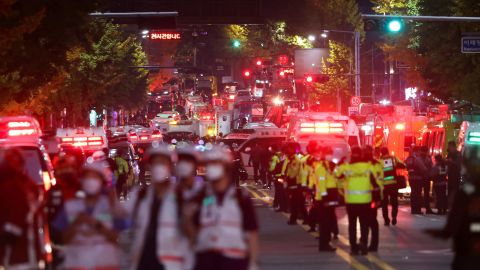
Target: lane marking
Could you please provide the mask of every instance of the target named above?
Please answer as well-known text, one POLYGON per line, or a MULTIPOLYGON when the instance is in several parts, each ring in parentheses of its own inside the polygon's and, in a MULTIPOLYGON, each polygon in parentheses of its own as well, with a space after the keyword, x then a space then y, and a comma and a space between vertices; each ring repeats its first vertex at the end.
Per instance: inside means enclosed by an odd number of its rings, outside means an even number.
MULTIPOLYGON (((353 257, 347 252, 338 246, 335 252, 335 253, 352 267, 358 270, 369 270, 370 268, 363 264, 358 261, 357 259, 353 257)), ((247 191, 251 193, 254 197, 265 202, 267 205, 271 206, 272 204, 271 202, 263 198, 255 192, 252 188, 247 186, 243 186, 247 191)), ((308 226, 299 224, 297 223, 298 225, 306 231, 308 232, 308 226)), ((316 237, 320 234, 317 232, 313 232, 308 234, 314 237, 316 237)), ((284 216, 288 219, 289 218, 289 214, 282 212, 283 216, 284 216)), ((391 269, 386 269, 389 270, 391 269)))

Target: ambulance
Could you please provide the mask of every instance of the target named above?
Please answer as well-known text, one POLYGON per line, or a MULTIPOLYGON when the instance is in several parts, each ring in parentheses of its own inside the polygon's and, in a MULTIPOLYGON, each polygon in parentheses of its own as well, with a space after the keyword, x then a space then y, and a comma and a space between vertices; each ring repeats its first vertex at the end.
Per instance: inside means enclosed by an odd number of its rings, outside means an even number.
POLYGON ((240 154, 242 161, 244 165, 248 164, 249 159, 251 152, 254 148, 259 146, 267 148, 277 145, 280 146, 286 141, 287 137, 287 130, 283 128, 260 127, 253 129, 235 129, 229 134, 219 141, 227 145, 232 147, 235 151, 240 154))
POLYGON ((25 162, 25 166, 23 169, 27 174, 37 185, 47 191, 51 186, 55 184, 55 179, 53 173, 53 168, 49 156, 41 142, 42 131, 36 119, 28 116, 17 116, 15 117, 0 117, 0 160, 3 160, 5 151, 8 147, 14 147, 19 150, 23 157, 25 162))
MULTIPOLYGON (((6 150, 10 148, 14 148, 18 150, 24 159, 24 167, 18 169, 25 172, 30 178, 39 188, 41 194, 38 198, 37 205, 43 205, 43 193, 49 190, 51 186, 56 184, 53 172, 53 168, 49 156, 41 142, 42 131, 38 122, 35 118, 28 116, 14 116, 10 117, 0 117, 0 163, 4 162, 6 150)), ((39 269, 46 269, 52 262, 52 247, 45 215, 42 211, 37 211, 37 215, 34 216, 35 220, 33 230, 28 229, 29 237, 34 237, 35 241, 34 244, 39 246, 40 253, 35 256, 35 266, 39 269)), ((30 246, 33 250, 38 247, 30 246)))
POLYGON ((307 144, 312 140, 316 141, 321 145, 327 145, 332 147, 333 155, 331 161, 338 162, 349 156, 350 148, 351 146, 360 145, 359 130, 354 121, 348 117, 336 112, 322 113, 324 112, 299 112, 292 117, 288 129, 287 134, 288 140, 299 143, 303 152, 305 152, 307 144))
POLYGON ((90 156, 94 152, 108 147, 108 142, 106 133, 103 127, 79 127, 77 128, 58 128, 56 134, 60 141, 62 145, 71 145, 77 147, 81 147, 87 156, 90 156))

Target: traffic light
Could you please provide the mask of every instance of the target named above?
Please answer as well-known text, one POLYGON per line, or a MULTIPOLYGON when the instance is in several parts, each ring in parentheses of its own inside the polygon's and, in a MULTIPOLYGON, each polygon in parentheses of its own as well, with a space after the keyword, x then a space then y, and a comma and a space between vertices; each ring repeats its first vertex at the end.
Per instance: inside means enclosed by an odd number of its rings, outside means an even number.
POLYGON ((250 77, 251 73, 249 70, 245 70, 243 74, 245 78, 246 76, 246 78, 250 77))
POLYGON ((241 42, 238 40, 233 40, 233 43, 232 44, 234 48, 239 48, 241 46, 241 42))
POLYGON ((387 22, 386 27, 387 25, 387 30, 392 33, 397 33, 401 31, 403 27, 403 25, 401 21, 397 19, 392 20, 388 21, 387 22))
POLYGON ((325 83, 329 81, 329 76, 324 74, 306 74, 304 79, 306 83, 314 83, 312 82, 319 83, 325 83))

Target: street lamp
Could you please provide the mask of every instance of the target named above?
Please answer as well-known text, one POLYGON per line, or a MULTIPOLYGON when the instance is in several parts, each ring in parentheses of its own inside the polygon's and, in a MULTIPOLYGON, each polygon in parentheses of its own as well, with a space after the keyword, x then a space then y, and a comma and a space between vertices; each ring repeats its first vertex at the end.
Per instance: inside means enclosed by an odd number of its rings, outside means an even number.
POLYGON ((314 35, 309 35, 308 38, 308 40, 312 42, 316 40, 314 39, 316 39, 314 35))
POLYGON ((327 32, 322 32, 320 36, 323 38, 327 38, 328 36, 327 32))

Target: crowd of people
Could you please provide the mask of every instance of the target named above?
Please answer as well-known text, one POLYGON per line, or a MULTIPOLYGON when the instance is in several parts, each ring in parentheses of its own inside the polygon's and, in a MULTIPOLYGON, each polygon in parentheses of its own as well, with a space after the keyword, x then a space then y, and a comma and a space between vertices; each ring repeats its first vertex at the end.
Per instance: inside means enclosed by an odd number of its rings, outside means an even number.
POLYGON ((104 156, 89 159, 83 164, 71 156, 61 156, 54 166, 57 185, 46 193, 47 200, 39 200, 38 189, 22 170, 22 156, 13 148, 8 150, 8 157, 1 166, 8 174, 5 180, 0 181, 1 190, 9 192, 0 199, 2 229, 0 236, 1 246, 0 257, 6 259, 0 263, 8 269, 16 267, 27 267, 22 269, 37 269, 35 256, 41 256, 41 250, 32 250, 33 246, 40 249, 40 239, 31 239, 31 232, 39 227, 27 220, 27 216, 45 216, 49 234, 52 240, 54 264, 55 269, 121 269, 122 258, 127 257, 128 269, 176 269, 181 270, 234 269, 257 270, 258 238, 258 223, 251 199, 233 184, 231 175, 232 155, 227 148, 211 145, 202 152, 188 145, 172 150, 171 145, 159 144, 148 149, 145 155, 150 178, 149 185, 134 188, 127 200, 119 200, 111 180, 114 174, 104 156), (123 232, 131 236, 128 256, 124 254, 119 242, 119 235, 123 232), (203 178, 197 177, 197 171, 200 167, 205 171, 203 178))
POLYGON ((403 162, 391 154, 387 148, 374 149, 370 146, 361 147, 352 147, 350 157, 335 163, 332 160, 333 151, 331 147, 319 145, 316 141, 310 141, 306 147, 306 153, 300 153, 300 146, 296 143, 287 143, 281 147, 273 147, 269 167, 269 178, 274 181, 275 191, 273 206, 277 211, 290 212, 289 225, 296 225, 298 220, 303 220, 303 225, 309 225, 311 232, 319 230, 320 234, 318 247, 320 251, 336 251, 330 243, 332 238, 337 238, 339 233, 335 209, 339 206, 345 206, 348 214, 351 254, 355 255, 360 254, 365 255, 369 252, 377 252, 379 244, 379 225, 377 219, 378 207, 381 211, 385 226, 396 226, 399 203, 399 190, 407 188, 407 180, 401 169, 406 169, 411 190, 411 214, 424 214, 420 209, 425 207, 425 214, 432 214, 445 215, 452 204, 454 196, 460 186, 461 155, 457 150, 454 142, 449 143, 447 159, 443 159, 441 155, 436 155, 433 163, 427 147, 413 146, 409 157, 403 162), (431 209, 431 185, 435 199, 436 212, 431 209), (361 237, 357 240, 357 220, 359 221, 361 237), (369 232, 371 232, 371 240, 369 243, 369 232))
MULTIPOLYGON (((143 156, 145 174, 149 180, 136 187, 120 200, 117 192, 124 191, 116 185, 128 168, 120 158, 110 159, 103 153, 96 153, 85 161, 69 155, 61 156, 55 163, 56 185, 45 193, 23 171, 25 161, 19 151, 14 148, 8 149, 0 166, 1 175, 0 190, 5 191, 0 198, 0 257, 4 259, 0 264, 8 269, 35 269, 45 250, 53 251, 53 265, 55 269, 155 269, 202 270, 206 269, 253 270, 258 269, 258 222, 250 197, 243 193, 234 167, 238 166, 238 154, 223 145, 205 145, 201 151, 191 145, 154 144, 143 156), (128 254, 121 247, 118 236, 124 232, 130 236, 128 254), (47 233, 52 243, 43 242, 47 233), (202 170, 202 178, 196 174, 202 170)), ((348 218, 348 232, 351 255, 366 255, 379 250, 379 228, 377 214, 380 207, 385 226, 398 226, 399 189, 407 188, 407 181, 401 170, 406 169, 411 190, 411 214, 449 214, 446 228, 425 231, 435 237, 444 238, 454 237, 455 252, 454 269, 471 269, 480 254, 480 182, 480 147, 468 148, 462 156, 451 141, 445 160, 438 154, 432 158, 426 148, 412 147, 409 157, 403 162, 391 154, 387 148, 352 147, 350 156, 333 163, 333 148, 311 140, 302 155, 298 143, 289 142, 269 149, 256 144, 251 154, 250 162, 254 168, 254 178, 268 189, 273 183, 274 193, 273 206, 275 210, 290 213, 288 225, 296 225, 300 219, 312 231, 319 231, 318 248, 319 252, 332 252, 337 249, 331 241, 339 236, 336 208, 345 205, 348 218), (460 185, 461 167, 465 170, 465 183, 460 185), (431 189, 432 185, 436 211, 432 210, 431 189), (357 237, 357 221, 360 225, 360 238, 357 237)))

